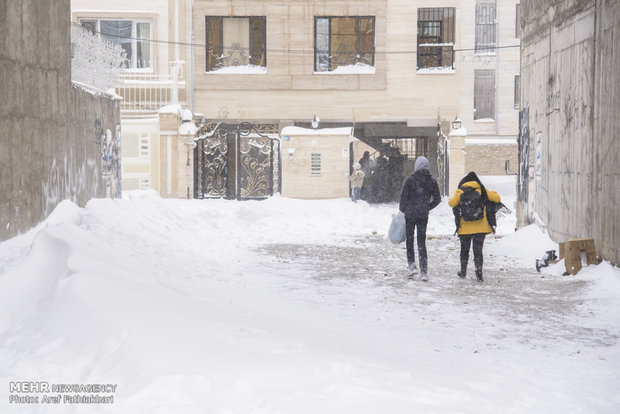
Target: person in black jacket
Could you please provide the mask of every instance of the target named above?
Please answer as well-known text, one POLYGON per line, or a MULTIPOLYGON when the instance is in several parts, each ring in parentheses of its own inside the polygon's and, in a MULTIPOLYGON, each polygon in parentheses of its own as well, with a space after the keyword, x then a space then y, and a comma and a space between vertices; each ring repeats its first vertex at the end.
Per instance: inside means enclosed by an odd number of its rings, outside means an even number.
POLYGON ((413 247, 414 230, 417 228, 417 239, 420 269, 420 279, 424 281, 428 280, 427 271, 426 230, 428 222, 429 211, 437 206, 441 200, 439 189, 437 182, 431 175, 429 170, 430 166, 428 159, 422 156, 416 159, 414 171, 405 181, 403 185, 400 198, 399 209, 405 215, 406 223, 406 238, 407 258, 409 266, 409 277, 413 277, 418 272, 415 260, 415 255, 413 247))

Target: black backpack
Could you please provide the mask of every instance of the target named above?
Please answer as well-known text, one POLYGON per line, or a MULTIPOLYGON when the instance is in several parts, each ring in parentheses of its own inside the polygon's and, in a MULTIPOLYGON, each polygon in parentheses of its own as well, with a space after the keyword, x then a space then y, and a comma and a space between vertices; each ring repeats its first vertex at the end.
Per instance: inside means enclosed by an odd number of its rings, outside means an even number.
POLYGON ((464 192, 461 195, 459 206, 460 210, 460 216, 466 221, 474 221, 482 219, 484 216, 484 198, 482 194, 470 187, 459 187, 464 192))

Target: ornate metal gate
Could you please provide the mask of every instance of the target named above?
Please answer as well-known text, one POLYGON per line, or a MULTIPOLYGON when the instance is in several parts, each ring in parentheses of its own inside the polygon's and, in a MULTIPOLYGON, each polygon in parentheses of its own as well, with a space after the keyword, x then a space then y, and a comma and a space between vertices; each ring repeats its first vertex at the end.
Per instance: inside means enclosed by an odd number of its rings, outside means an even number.
POLYGON ((194 151, 194 198, 264 199, 280 191, 280 143, 278 139, 268 136, 262 132, 277 132, 277 127, 270 124, 258 126, 248 122, 244 122, 237 124, 231 124, 221 123, 204 125, 199 131, 196 141, 197 145, 194 151))

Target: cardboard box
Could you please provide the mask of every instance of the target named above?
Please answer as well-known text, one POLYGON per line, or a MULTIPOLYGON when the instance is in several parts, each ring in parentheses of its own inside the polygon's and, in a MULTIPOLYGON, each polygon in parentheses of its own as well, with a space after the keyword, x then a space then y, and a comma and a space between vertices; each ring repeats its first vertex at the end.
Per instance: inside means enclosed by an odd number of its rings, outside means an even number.
POLYGON ((598 264, 594 243, 593 239, 570 239, 565 242, 564 250, 566 270, 568 274, 575 275, 581 270, 582 266, 594 264, 598 264))

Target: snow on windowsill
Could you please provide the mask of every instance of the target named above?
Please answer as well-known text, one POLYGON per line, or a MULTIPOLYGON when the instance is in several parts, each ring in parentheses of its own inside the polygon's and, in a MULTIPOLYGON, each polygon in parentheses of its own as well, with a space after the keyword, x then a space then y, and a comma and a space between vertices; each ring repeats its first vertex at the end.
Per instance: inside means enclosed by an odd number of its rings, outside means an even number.
POLYGON ((468 145, 516 145, 517 143, 516 138, 494 138, 490 139, 486 138, 467 138, 464 142, 468 145))
POLYGON ((205 74, 260 74, 262 75, 267 73, 266 67, 253 65, 245 65, 241 66, 230 66, 217 69, 205 72, 205 74))
POLYGON ((429 74, 433 75, 440 74, 454 74, 456 73, 455 69, 448 67, 440 67, 442 68, 436 67, 438 68, 428 68, 418 69, 416 70, 416 74, 420 74, 424 75, 429 74))
POLYGON ((335 70, 331 71, 318 71, 320 72, 315 71, 314 74, 320 75, 341 74, 375 74, 377 69, 373 66, 359 63, 354 65, 339 66, 335 70))
POLYGON ((427 43, 419 44, 418 47, 453 47, 454 45, 454 43, 450 42, 448 43, 427 43))
POLYGON ((320 128, 314 129, 298 127, 291 126, 287 126, 282 129, 280 136, 291 135, 295 136, 300 135, 352 135, 352 127, 326 128, 320 128))
POLYGON ((494 123, 496 122, 495 119, 491 118, 483 118, 479 119, 475 119, 474 122, 475 123, 494 123))

